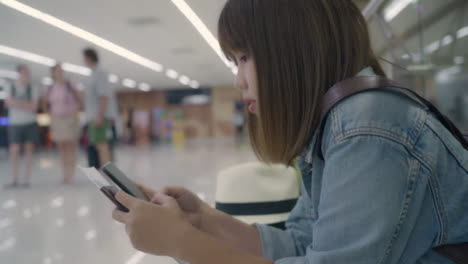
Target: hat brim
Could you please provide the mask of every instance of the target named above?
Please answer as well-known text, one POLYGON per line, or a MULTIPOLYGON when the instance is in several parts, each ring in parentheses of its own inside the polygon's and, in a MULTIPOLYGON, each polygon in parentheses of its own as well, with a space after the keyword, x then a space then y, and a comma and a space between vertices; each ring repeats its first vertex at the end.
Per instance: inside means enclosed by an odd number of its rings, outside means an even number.
POLYGON ((243 216, 234 216, 235 218, 244 222, 248 224, 273 224, 281 222, 285 222, 288 218, 290 213, 284 213, 280 214, 261 215, 243 216))

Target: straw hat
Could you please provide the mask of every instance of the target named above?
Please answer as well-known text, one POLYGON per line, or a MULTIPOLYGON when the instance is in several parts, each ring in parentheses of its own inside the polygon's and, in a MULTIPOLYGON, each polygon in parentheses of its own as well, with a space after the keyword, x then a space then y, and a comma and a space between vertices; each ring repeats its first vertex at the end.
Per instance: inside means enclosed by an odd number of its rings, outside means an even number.
POLYGON ((286 221, 290 212, 295 205, 300 194, 300 187, 299 178, 294 169, 283 165, 269 165, 258 162, 250 162, 231 167, 220 172, 217 179, 216 200, 216 208, 229 214, 244 222, 251 224, 255 223, 273 225, 280 225, 286 221))

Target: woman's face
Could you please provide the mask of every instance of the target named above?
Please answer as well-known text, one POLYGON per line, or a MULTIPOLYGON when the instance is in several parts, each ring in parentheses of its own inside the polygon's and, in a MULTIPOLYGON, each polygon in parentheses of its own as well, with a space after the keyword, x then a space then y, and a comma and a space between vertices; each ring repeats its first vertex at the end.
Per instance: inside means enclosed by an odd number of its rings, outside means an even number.
POLYGON ((53 79, 55 80, 59 80, 59 81, 63 80, 64 76, 64 74, 63 69, 59 66, 57 67, 55 67, 53 71, 53 79))
POLYGON ((240 89, 242 94, 242 98, 249 111, 253 114, 258 114, 257 108, 258 96, 257 92, 258 82, 255 62, 253 56, 246 54, 242 52, 235 52, 234 55, 235 62, 238 67, 238 72, 235 80, 235 84, 236 88, 240 89))

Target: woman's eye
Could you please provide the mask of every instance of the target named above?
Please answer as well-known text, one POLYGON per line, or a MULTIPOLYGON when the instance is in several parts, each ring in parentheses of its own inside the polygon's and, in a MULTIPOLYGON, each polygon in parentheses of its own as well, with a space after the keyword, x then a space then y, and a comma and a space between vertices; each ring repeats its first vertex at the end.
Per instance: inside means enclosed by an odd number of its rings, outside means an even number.
POLYGON ((247 55, 243 55, 245 56, 241 56, 240 61, 244 63, 247 62, 248 58, 247 55))

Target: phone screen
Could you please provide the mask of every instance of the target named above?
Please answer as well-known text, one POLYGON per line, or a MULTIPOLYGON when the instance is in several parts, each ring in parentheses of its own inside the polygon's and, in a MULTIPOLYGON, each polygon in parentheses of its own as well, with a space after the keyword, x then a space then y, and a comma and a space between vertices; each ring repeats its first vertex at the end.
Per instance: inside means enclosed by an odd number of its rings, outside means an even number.
POLYGON ((113 163, 109 162, 109 163, 105 164, 101 169, 102 172, 123 191, 124 191, 130 195, 134 196, 134 197, 145 201, 149 201, 148 197, 144 194, 138 186, 126 176, 125 175, 122 171, 117 168, 113 163))

